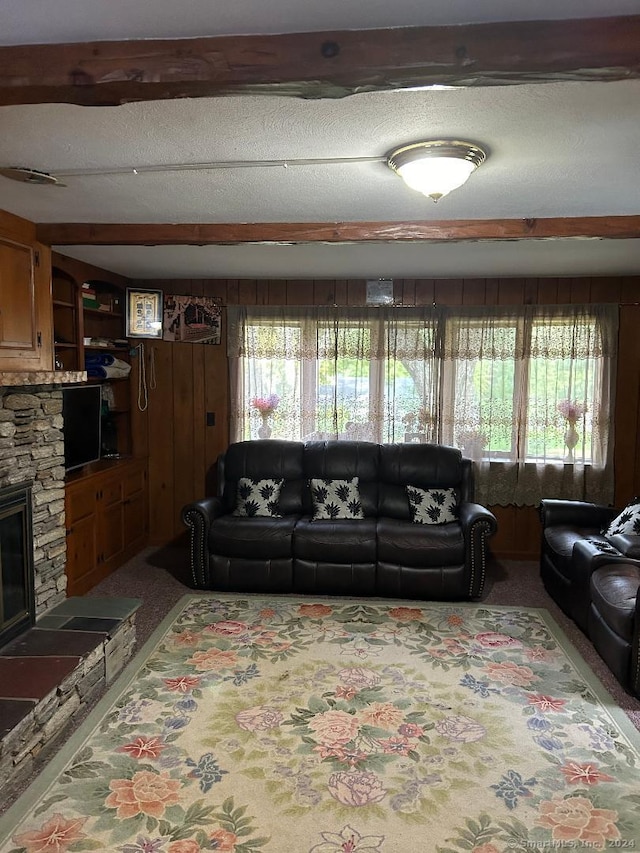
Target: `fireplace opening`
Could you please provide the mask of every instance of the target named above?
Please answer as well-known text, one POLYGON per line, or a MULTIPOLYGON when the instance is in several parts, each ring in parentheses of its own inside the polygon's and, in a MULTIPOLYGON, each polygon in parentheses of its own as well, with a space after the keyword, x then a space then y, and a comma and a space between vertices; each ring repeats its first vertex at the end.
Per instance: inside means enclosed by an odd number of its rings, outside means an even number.
POLYGON ((35 624, 34 572, 33 555, 31 482, 0 489, 0 648, 35 624))

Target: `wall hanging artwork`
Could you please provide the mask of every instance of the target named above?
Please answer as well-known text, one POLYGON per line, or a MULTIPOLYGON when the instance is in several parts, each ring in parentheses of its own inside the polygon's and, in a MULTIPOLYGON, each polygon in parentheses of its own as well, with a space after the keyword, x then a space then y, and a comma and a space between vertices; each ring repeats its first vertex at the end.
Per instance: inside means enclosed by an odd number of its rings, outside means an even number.
POLYGON ((126 295, 126 336, 132 338, 162 338, 162 313, 163 295, 161 290, 151 290, 127 288, 126 295))
POLYGON ((164 304, 163 339, 169 341, 195 343, 220 344, 221 340, 221 321, 222 305, 220 297, 212 297, 185 295, 166 295, 164 304))

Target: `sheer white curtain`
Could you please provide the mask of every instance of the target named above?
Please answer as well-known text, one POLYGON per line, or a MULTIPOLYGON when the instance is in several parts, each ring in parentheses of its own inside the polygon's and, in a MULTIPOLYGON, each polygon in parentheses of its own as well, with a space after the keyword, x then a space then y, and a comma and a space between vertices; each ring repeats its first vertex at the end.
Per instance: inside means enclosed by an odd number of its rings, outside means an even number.
POLYGON ((440 384, 437 351, 438 328, 437 315, 432 309, 340 308, 281 308, 267 307, 229 308, 228 352, 231 372, 231 438, 237 440, 259 437, 259 430, 280 438, 350 438, 391 442, 404 440, 407 433, 417 440, 434 440, 440 384), (259 410, 262 400, 277 397, 277 405, 264 417, 259 410))
POLYGON ((543 496, 611 502, 613 498, 613 401, 617 343, 618 308, 614 305, 561 305, 471 309, 448 316, 444 340, 443 374, 446 378, 442 421, 444 438, 462 447, 478 464, 477 493, 479 501, 492 504, 537 504, 543 496))
POLYGON ((468 308, 308 308, 259 306, 229 308, 228 350, 231 379, 231 440, 267 437, 296 439, 351 438, 387 442, 440 442, 457 446, 477 463, 477 499, 490 504, 537 504, 542 497, 560 497, 611 502, 613 495, 613 396, 617 338, 617 305, 565 305, 468 308))

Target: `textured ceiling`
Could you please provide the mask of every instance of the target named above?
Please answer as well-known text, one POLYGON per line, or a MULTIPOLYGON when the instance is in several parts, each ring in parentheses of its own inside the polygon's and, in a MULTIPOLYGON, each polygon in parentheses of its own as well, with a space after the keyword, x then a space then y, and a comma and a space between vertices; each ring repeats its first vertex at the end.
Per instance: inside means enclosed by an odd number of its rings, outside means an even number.
POLYGON ((213 35, 299 32, 386 27, 425 26, 521 20, 547 20, 632 15, 638 13, 638 0, 537 0, 527 3, 509 0, 418 0, 325 0, 315 3, 304 0, 185 0, 153 0, 153 3, 127 0, 50 0, 46 3, 29 0, 2 0, 0 7, 0 44, 30 44, 149 38, 174 38, 213 35))
MULTIPOLYGON (((637 214, 640 185, 640 81, 575 82, 449 90, 366 93, 338 100, 307 100, 270 96, 244 96, 137 103, 116 107, 85 107, 51 104, 0 107, 0 166, 29 166, 64 177, 66 188, 19 184, 0 177, 0 207, 36 222, 173 223, 363 221, 561 217, 637 214), (436 205, 410 190, 381 162, 295 165, 297 158, 382 158, 393 147, 422 138, 465 138, 487 147, 490 156, 469 182, 436 205), (172 165, 234 161, 260 162, 266 160, 291 160, 290 165, 171 171, 172 165), (162 165, 166 170, 134 174, 133 169, 162 165), (119 174, 99 174, 111 170, 130 170, 119 174)), ((68 247, 60 250, 132 277, 265 277, 444 276, 640 274, 640 240, 568 241, 476 244, 204 247, 68 247)), ((56 1, 39 17, 25 0, 5 0, 0 9, 0 41, 5 44, 286 31, 417 24, 439 24, 532 18, 564 18, 637 13, 637 0, 630 2, 540 2, 515 10, 513 2, 448 2, 327 2, 313 6, 289 0, 218 4, 213 16, 210 1, 144 4, 56 1)))
POLYGON ((276 245, 123 247, 69 246, 59 249, 65 254, 134 278, 262 278, 266 279, 375 278, 478 278, 524 276, 597 276, 640 274, 640 240, 595 240, 534 241, 447 245, 443 244, 349 244, 280 246, 276 245))

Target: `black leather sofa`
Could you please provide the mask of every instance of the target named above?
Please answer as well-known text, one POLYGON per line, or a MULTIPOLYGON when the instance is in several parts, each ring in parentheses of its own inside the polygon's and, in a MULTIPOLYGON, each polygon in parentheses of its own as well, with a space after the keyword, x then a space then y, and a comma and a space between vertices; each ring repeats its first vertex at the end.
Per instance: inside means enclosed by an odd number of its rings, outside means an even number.
POLYGON ((621 684, 636 696, 640 694, 640 536, 632 534, 608 535, 604 532, 612 520, 620 514, 619 509, 586 502, 544 499, 541 503, 542 534, 540 572, 546 590, 561 608, 582 629, 621 684))
POLYGON ((475 599, 481 595, 485 579, 488 537, 498 528, 492 512, 474 502, 473 467, 456 448, 425 444, 379 444, 361 441, 313 441, 256 440, 232 444, 218 462, 218 495, 191 503, 183 509, 182 519, 190 529, 192 586, 201 589, 310 594, 372 595, 430 600, 475 599), (310 482, 312 478, 348 479, 358 477, 363 519, 312 520, 313 509, 310 482), (458 504, 458 519, 444 524, 417 524, 411 520, 406 485, 426 489, 454 489, 458 504), (242 517, 235 514, 239 479, 247 477, 258 480, 269 478, 283 479, 278 505, 279 517, 242 517))
POLYGON ((619 509, 582 501, 543 499, 540 506, 542 530, 540 574, 546 590, 566 614, 570 616, 584 632, 588 633, 588 616, 590 608, 590 579, 593 572, 605 564, 640 563, 640 537, 631 535, 606 537, 602 532, 619 513, 619 509))

